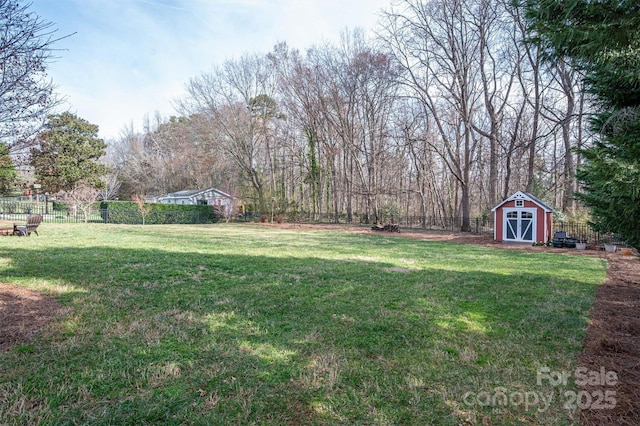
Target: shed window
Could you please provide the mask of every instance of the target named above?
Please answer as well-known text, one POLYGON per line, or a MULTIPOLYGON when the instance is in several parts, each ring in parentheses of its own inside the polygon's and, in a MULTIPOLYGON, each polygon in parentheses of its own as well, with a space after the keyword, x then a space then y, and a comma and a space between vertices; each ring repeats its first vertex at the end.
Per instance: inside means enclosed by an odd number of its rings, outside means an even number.
POLYGON ((507 212, 507 218, 518 218, 518 212, 516 211, 509 211, 511 212, 507 212))
POLYGON ((515 207, 524 207, 524 200, 516 200, 515 203, 515 207))

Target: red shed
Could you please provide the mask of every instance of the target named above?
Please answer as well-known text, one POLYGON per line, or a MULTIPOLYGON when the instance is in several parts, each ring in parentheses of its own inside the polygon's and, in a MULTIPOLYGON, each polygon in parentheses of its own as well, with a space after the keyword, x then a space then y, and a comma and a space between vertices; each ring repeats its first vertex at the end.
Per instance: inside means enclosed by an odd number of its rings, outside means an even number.
POLYGON ((534 196, 528 193, 518 191, 503 201, 492 209, 494 213, 494 238, 496 241, 507 242, 530 243, 541 242, 545 243, 551 240, 552 228, 553 209, 549 206, 534 196))

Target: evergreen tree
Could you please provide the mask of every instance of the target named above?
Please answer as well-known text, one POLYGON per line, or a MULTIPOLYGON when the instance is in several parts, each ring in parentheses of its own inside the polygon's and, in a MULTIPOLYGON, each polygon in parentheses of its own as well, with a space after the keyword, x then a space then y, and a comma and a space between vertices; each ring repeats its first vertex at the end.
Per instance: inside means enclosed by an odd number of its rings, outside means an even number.
POLYGON ((0 144, 0 194, 7 195, 15 189, 19 178, 18 173, 9 153, 9 149, 4 145, 0 144))
POLYGON ((594 225, 599 231, 615 233, 634 246, 640 248, 640 3, 636 0, 526 0, 524 4, 531 27, 532 38, 546 46, 550 58, 569 57, 576 68, 583 70, 585 87, 594 96, 597 112, 590 122, 597 141, 593 146, 580 151, 586 160, 576 175, 583 187, 576 196, 590 209, 594 225))
POLYGON ((72 190, 80 183, 86 184, 94 188, 102 188, 104 184, 102 177, 109 173, 109 169, 97 161, 106 154, 106 145, 102 139, 98 138, 98 127, 68 112, 50 116, 46 127, 38 136, 38 147, 31 150, 31 164, 34 168, 36 181, 41 184, 44 190, 53 193, 72 190))

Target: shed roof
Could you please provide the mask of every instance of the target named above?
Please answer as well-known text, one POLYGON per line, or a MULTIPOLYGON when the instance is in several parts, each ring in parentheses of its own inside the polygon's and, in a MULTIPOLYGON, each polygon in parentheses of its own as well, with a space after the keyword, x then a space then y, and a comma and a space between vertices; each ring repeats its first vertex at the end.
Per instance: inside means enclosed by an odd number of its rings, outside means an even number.
POLYGON ((501 202, 492 209, 492 211, 495 211, 504 204, 510 201, 517 200, 524 200, 532 202, 542 208, 546 212, 553 212, 554 210, 553 208, 533 195, 529 193, 521 191, 518 191, 512 195, 501 202))

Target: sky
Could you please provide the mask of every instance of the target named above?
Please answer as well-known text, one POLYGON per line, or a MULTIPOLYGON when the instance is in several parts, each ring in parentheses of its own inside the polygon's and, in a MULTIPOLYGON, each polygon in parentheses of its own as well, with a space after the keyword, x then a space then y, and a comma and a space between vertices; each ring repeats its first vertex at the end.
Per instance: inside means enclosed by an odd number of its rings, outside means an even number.
POLYGON ((55 44, 55 58, 50 62, 48 74, 56 86, 58 94, 65 99, 59 110, 69 111, 100 127, 99 136, 107 140, 120 137, 127 127, 141 132, 145 117, 176 115, 175 101, 184 96, 185 86, 191 78, 212 70, 214 66, 247 53, 269 53, 275 44, 285 41, 290 47, 303 51, 315 44, 338 40, 342 30, 360 28, 373 31, 378 21, 379 13, 390 5, 391 0, 32 0, 31 11, 35 12, 44 20, 54 23, 58 36, 71 35, 55 44))

